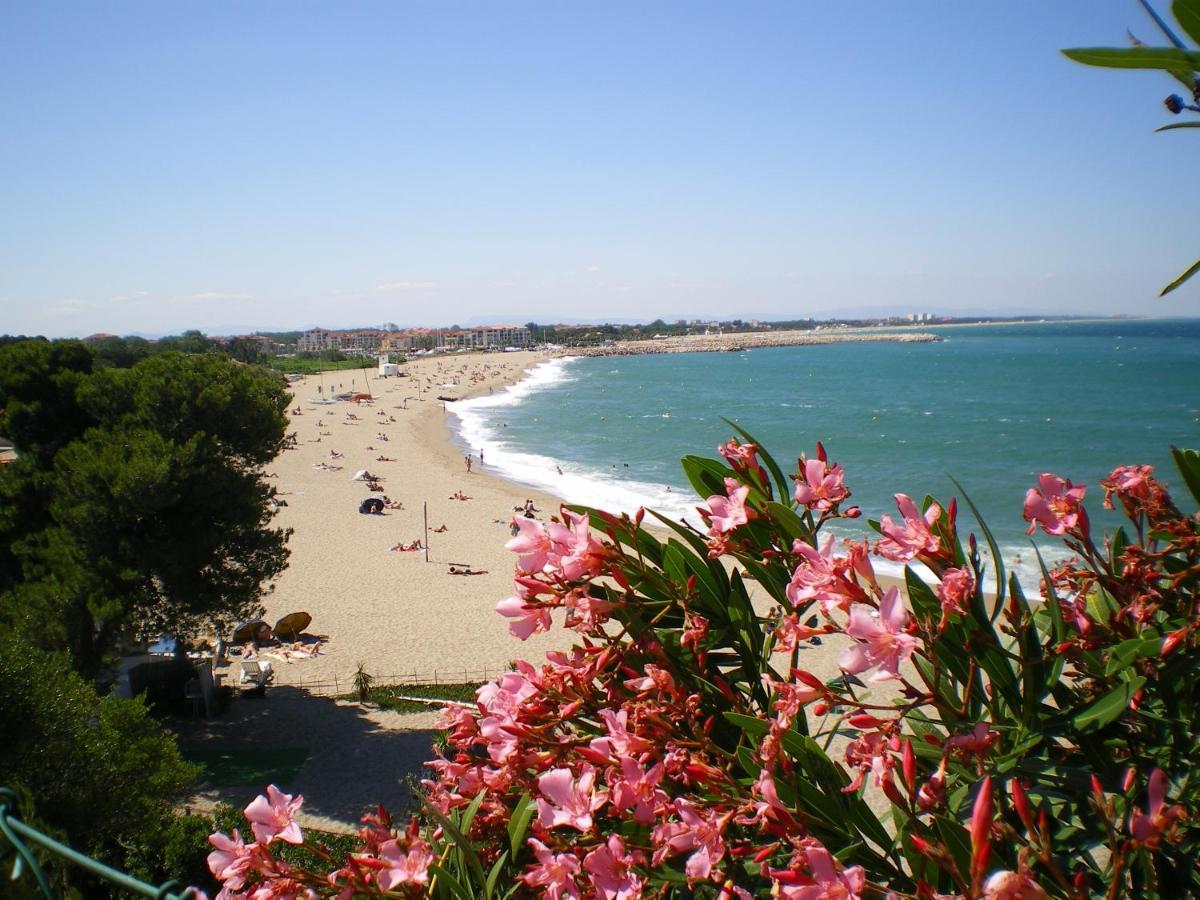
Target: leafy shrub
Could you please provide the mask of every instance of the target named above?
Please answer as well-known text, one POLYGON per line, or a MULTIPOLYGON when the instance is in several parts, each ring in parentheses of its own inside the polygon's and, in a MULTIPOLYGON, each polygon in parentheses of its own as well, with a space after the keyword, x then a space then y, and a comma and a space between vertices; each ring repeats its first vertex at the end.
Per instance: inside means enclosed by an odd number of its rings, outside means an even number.
MULTIPOLYGON (((449 897, 516 893, 573 896, 902 896, 1182 896, 1200 892, 1195 780, 1200 558, 1200 517, 1182 514, 1148 466, 1121 467, 1103 482, 1106 502, 1121 507, 1130 524, 1103 539, 1091 533, 1081 486, 1045 473, 1025 497, 1025 518, 1075 551, 1075 559, 1043 571, 1042 597, 1031 599, 1005 571, 988 529, 962 536, 958 503, 896 496, 899 515, 872 522, 880 539, 838 544, 822 532, 841 518, 858 518, 842 469, 820 447, 789 476, 743 432, 714 460, 688 456, 684 471, 706 502, 704 532, 659 517, 666 540, 642 528, 645 519, 567 507, 549 526, 518 518, 516 594, 497 606, 519 638, 548 629, 559 609, 580 640, 571 653, 551 652, 539 668, 525 662, 478 692, 475 706, 447 710, 448 743, 427 784, 426 826, 395 829, 382 811, 364 821, 362 855, 342 865, 320 892, 400 890, 449 897), (804 666, 814 638, 840 645, 837 678, 819 677, 804 666), (904 563, 903 591, 876 577, 872 557, 904 563)), ((270 844, 285 840, 295 801, 277 793, 260 800, 256 843, 229 850, 235 879, 315 882, 272 861, 270 844)), ((1175 450, 1186 484, 1200 501, 1200 456, 1175 450)))

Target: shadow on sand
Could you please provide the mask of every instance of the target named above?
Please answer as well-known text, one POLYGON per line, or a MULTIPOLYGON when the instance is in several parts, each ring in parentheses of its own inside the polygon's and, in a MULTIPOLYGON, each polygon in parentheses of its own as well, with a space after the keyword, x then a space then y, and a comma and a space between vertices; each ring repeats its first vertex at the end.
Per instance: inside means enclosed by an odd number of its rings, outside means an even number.
MULTIPOLYGON (((347 830, 356 827, 362 812, 381 803, 398 817, 415 805, 408 779, 423 777, 423 762, 433 757, 433 713, 403 715, 314 696, 293 686, 270 687, 262 699, 247 694, 236 699, 222 716, 209 720, 175 719, 171 726, 178 734, 181 751, 228 752, 236 758, 238 750, 305 750, 307 755, 292 781, 276 784, 282 791, 304 795, 300 823, 327 830, 347 830)), ((241 785, 201 785, 194 806, 226 801, 241 809, 267 786, 253 783, 241 785)))

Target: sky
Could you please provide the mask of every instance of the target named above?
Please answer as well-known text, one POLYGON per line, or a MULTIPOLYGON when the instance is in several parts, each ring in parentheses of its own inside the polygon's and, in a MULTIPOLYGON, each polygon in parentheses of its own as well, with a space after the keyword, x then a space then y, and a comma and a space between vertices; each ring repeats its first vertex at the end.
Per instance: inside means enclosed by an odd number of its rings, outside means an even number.
POLYGON ((1194 196, 1195 131, 1153 132, 1171 119, 1160 102, 1177 87, 1165 74, 1083 68, 1060 55, 1065 46, 1123 45, 1127 28, 1148 44, 1164 43, 1135 0, 1007 0, 1001 3, 668 2, 373 2, 4 3, 0 11, 0 332, 77 337, 95 332, 160 334, 198 328, 210 333, 379 325, 443 325, 487 321, 827 317, 873 309, 961 314, 1034 313, 1200 316, 1200 279, 1160 301, 1157 290, 1200 255, 1189 198, 1194 196))

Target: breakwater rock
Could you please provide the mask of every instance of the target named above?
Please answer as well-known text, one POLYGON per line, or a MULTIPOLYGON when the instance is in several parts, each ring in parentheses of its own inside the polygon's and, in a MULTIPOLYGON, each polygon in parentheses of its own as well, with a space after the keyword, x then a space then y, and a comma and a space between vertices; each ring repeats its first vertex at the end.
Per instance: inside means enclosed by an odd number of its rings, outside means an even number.
POLYGON ((883 333, 863 330, 843 330, 839 331, 799 331, 753 332, 722 335, 694 335, 632 341, 622 341, 600 346, 565 349, 554 354, 564 356, 613 356, 697 352, 736 352, 767 347, 866 342, 927 343, 941 340, 937 335, 925 332, 883 333))

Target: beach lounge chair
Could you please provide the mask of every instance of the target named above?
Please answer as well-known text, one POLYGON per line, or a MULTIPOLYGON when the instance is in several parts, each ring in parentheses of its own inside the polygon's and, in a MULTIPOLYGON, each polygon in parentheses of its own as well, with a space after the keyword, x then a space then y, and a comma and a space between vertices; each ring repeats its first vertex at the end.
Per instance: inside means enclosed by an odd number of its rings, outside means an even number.
POLYGON ((251 660, 240 662, 239 684, 253 684, 260 689, 265 689, 273 674, 270 663, 265 661, 257 661, 251 660))

